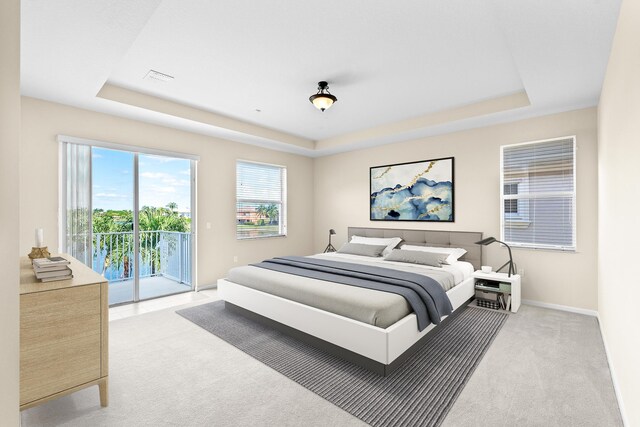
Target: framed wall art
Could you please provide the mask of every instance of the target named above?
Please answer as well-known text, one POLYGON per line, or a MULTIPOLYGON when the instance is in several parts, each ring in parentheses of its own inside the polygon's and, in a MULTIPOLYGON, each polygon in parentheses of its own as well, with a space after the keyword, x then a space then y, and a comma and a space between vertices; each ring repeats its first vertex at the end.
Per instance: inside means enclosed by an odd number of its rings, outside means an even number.
POLYGON ((370 221, 414 221, 437 222, 454 222, 454 157, 444 158, 380 166, 370 167, 370 221))

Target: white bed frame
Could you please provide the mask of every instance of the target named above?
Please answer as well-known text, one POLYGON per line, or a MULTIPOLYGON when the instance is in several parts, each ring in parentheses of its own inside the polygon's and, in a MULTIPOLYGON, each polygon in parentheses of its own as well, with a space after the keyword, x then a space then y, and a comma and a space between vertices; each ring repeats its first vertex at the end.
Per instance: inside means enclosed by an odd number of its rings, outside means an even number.
MULTIPOLYGON (((218 294, 222 300, 233 305, 229 308, 241 308, 277 323, 301 332, 306 335, 344 350, 336 354, 384 375, 388 375, 399 363, 392 365, 394 361, 400 362, 407 357, 401 358, 411 348, 416 346, 436 325, 432 323, 422 331, 418 330, 416 314, 412 313, 385 329, 253 289, 222 279, 218 279, 218 294), (360 361, 354 354, 365 359, 360 361)), ((455 310, 465 305, 474 296, 474 279, 470 277, 450 290, 447 294, 455 310)), ((439 244, 430 241, 423 242, 411 240, 411 244, 439 244)), ((482 233, 466 233, 475 235, 470 238, 481 240, 482 233)), ((358 232, 353 229, 349 228, 350 235, 358 232)), ((451 242, 447 245, 441 244, 438 246, 455 246, 451 242)), ((448 234, 465 232, 437 232, 448 234)), ((391 230, 396 233, 406 230, 391 230)))
MULTIPOLYGON (((416 314, 412 313, 385 329, 371 325, 342 316, 236 284, 225 279, 218 279, 218 295, 225 301, 273 320, 386 365, 390 364, 437 325, 431 324, 421 332, 418 330, 416 314)), ((469 278, 447 292, 454 308, 458 308, 467 302, 474 294, 473 278, 469 278)))

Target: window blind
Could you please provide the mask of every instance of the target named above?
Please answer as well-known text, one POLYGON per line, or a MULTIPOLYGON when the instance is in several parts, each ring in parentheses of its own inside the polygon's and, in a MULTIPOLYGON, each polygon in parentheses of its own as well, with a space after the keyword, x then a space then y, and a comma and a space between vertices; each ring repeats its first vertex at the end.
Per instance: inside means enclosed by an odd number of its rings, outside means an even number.
POLYGON ((237 203, 236 218, 237 238, 242 239, 279 236, 286 235, 286 167, 243 161, 237 161, 236 170, 237 203))
POLYGON ((502 239, 511 245, 538 248, 569 250, 575 250, 576 245, 575 232, 575 137, 557 139, 530 143, 502 146, 501 214, 502 218, 502 239))
POLYGON ((63 189, 64 193, 63 228, 63 239, 60 245, 63 251, 78 259, 86 265, 92 268, 92 258, 91 201, 91 146, 64 143, 63 148, 64 152, 63 157, 66 188, 63 189))

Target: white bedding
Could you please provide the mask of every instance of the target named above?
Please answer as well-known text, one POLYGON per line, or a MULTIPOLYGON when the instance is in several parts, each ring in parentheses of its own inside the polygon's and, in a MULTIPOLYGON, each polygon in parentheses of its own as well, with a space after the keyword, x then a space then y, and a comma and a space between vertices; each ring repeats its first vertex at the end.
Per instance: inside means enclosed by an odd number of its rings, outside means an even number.
MULTIPOLYGON (((398 294, 293 275, 252 266, 243 266, 230 269, 228 276, 229 281, 240 285, 356 320, 383 328, 390 326, 410 313, 411 309, 405 298, 398 294)), ((460 262, 440 268, 406 263, 385 261, 381 258, 374 258, 347 254, 330 253, 313 255, 314 258, 376 266, 419 274, 429 274, 441 284, 445 292, 449 292, 473 273, 472 264, 465 262, 460 262)))
POLYGON ((389 261, 385 261, 383 257, 379 257, 375 258, 371 257, 333 252, 334 253, 327 253, 312 255, 312 258, 328 259, 336 261, 341 261, 367 265, 371 265, 420 274, 424 274, 427 271, 446 271, 454 275, 455 286, 471 276, 475 270, 471 263, 463 261, 458 261, 450 265, 444 265, 441 267, 435 267, 423 265, 389 261))

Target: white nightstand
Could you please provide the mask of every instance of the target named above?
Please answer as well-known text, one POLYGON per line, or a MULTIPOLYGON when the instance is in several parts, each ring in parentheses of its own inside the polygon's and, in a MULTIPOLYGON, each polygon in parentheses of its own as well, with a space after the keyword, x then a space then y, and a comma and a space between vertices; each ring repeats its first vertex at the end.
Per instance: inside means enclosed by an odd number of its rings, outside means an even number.
POLYGON ((484 273, 478 270, 473 273, 474 283, 475 289, 493 293, 502 293, 506 296, 510 296, 510 306, 509 310, 514 313, 518 311, 521 303, 521 279, 520 275, 513 275, 510 277, 505 273, 484 273), (482 286, 483 280, 488 286, 482 286))

